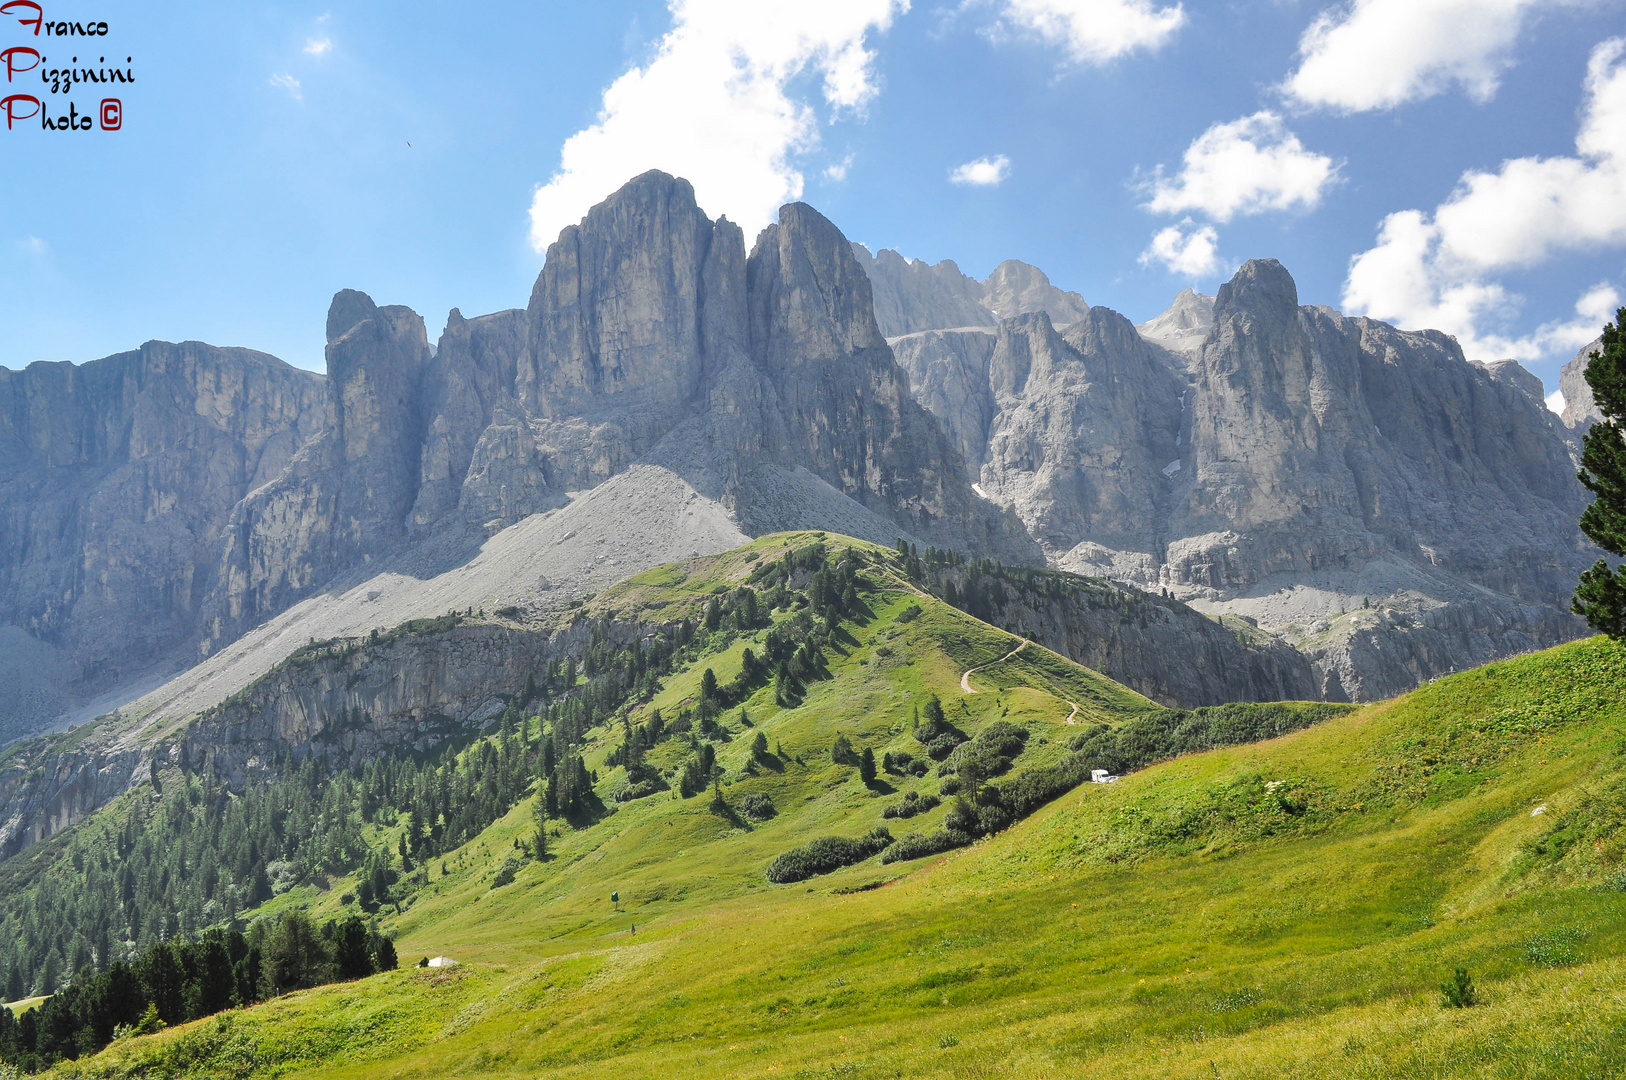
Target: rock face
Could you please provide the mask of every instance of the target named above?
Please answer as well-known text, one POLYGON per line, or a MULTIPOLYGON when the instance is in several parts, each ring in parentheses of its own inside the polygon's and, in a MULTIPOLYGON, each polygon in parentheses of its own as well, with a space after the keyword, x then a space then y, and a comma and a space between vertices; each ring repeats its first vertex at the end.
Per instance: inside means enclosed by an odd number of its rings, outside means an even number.
POLYGON ((1476 366, 1484 370, 1494 379, 1520 390, 1545 405, 1545 388, 1540 378, 1513 359, 1504 359, 1486 363, 1473 361, 1476 366))
POLYGON ((1563 423, 1571 429, 1581 433, 1603 417, 1597 406, 1590 385, 1586 382, 1584 374, 1592 354, 1602 347, 1601 335, 1581 349, 1573 359, 1562 366, 1560 378, 1560 390, 1564 398, 1563 423))
POLYGON ((11 684, 0 707, 0 740, 15 738, 74 704, 156 666, 170 665, 187 656, 203 622, 233 509, 249 492, 277 478, 321 426, 322 378, 250 350, 153 341, 136 350, 81 365, 38 362, 19 372, 0 369, 0 624, 22 638, 5 647, 0 673, 11 684))
POLYGON ((1583 628, 1566 610, 1576 575, 1593 557, 1575 525, 1584 501, 1563 435, 1523 369, 1470 364, 1452 339, 1436 332, 1411 333, 1298 303, 1294 281, 1278 263, 1248 262, 1212 301, 1186 292, 1167 313, 1139 329, 1100 307, 1061 334, 1035 314, 1002 320, 990 351, 983 332, 918 334, 897 343, 918 395, 943 420, 979 467, 981 492, 1017 513, 1055 566, 1166 591, 1210 611, 1244 615, 1302 648, 1316 663, 1325 696, 1363 700, 1400 692, 1431 676, 1571 637, 1583 628))
POLYGON ((1059 326, 1082 319, 1089 307, 1079 294, 1057 289, 1040 269, 1016 260, 1005 260, 982 283, 962 273, 954 262, 946 260, 935 265, 907 260, 895 251, 884 249, 874 256, 863 245, 853 244, 851 248, 872 285, 876 323, 888 339, 923 331, 995 325, 1002 318, 1043 311, 1059 326))

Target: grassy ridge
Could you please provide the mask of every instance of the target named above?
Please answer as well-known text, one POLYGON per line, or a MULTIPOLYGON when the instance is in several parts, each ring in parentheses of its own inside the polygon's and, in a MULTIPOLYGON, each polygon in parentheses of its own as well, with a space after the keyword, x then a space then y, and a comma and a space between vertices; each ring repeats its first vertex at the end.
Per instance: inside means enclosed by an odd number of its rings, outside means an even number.
MULTIPOLYGON (((838 731, 862 749, 920 752, 909 731, 914 704, 934 690, 963 731, 1004 719, 1032 732, 1014 772, 1060 760, 1079 727, 1065 724, 1074 702, 1112 724, 1151 713, 1152 703, 1034 646, 972 677, 978 694, 959 693, 960 672, 1010 653, 1012 638, 888 579, 799 709, 779 709, 766 689, 744 704, 754 724, 784 756, 752 765, 749 730, 728 715, 734 738, 717 749, 732 807, 749 792, 769 795, 779 815, 754 824, 663 793, 555 840, 556 857, 495 890, 490 877, 531 825, 523 805, 433 871, 431 886, 396 923, 403 964, 441 952, 465 962, 451 974, 408 970, 314 991, 113 1047, 62 1075, 583 1076, 1137 1076, 1174 1077, 1603 1076, 1626 1071, 1626 896, 1620 876, 1626 784, 1626 651, 1597 638, 1470 672, 1268 742, 1187 755, 1105 785, 1085 785, 969 850, 884 868, 874 860, 793 885, 770 886, 763 871, 774 856, 817 835, 863 836, 905 791, 935 792, 938 778, 884 776, 871 788, 828 754, 838 731), (1486 1004, 1444 1011, 1435 987, 1455 965, 1471 969, 1486 1004)), ((784 546, 778 536, 724 557, 641 575, 593 604, 679 612, 784 546)), ((730 679, 749 640, 740 640, 670 680, 650 708, 674 709, 697 694, 701 668, 730 679)), ((907 823, 924 831, 939 826, 949 803, 907 823)), ((607 731, 589 756, 599 763, 617 739, 607 731)), ((600 770, 600 791, 613 791, 617 770, 600 770)))

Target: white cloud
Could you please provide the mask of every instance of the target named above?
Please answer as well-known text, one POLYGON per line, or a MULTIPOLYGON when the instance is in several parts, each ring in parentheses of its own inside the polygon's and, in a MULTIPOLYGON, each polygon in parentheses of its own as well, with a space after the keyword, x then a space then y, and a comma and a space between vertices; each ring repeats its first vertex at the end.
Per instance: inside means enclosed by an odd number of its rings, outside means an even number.
POLYGON ((287 90, 296 101, 302 101, 301 85, 298 79, 288 74, 273 74, 269 81, 271 85, 287 90))
POLYGON ((1377 246, 1352 258, 1343 293, 1348 309, 1411 327, 1434 327, 1456 335, 1470 359, 1535 358, 1585 344, 1611 315, 1618 298, 1606 282, 1578 300, 1575 318, 1554 320, 1519 338, 1501 330, 1521 301, 1494 278, 1495 272, 1536 265, 1561 252, 1626 246, 1626 39, 1611 39, 1593 49, 1585 82, 1587 98, 1576 142, 1580 157, 1524 158, 1504 162, 1498 172, 1467 172, 1450 198, 1431 214, 1412 209, 1389 215, 1380 226, 1377 246))
POLYGON ((1168 271, 1179 276, 1194 279, 1210 277, 1220 270, 1222 264, 1217 251, 1218 236, 1212 225, 1196 226, 1189 217, 1177 225, 1168 226, 1154 235, 1149 247, 1138 259, 1142 265, 1162 264, 1168 271))
POLYGON ((1034 33, 1049 44, 1063 47, 1074 62, 1099 65, 1140 49, 1155 50, 1164 45, 1183 24, 1186 16, 1180 3, 1170 7, 1155 7, 1150 0, 1001 0, 1004 19, 1023 31, 1034 33))
POLYGON ((1561 390, 1555 390, 1546 396, 1544 400, 1548 410, 1560 416, 1564 413, 1566 406, 1565 398, 1561 390))
POLYGON ((812 103, 792 97, 789 83, 808 72, 822 77, 822 99, 834 111, 859 112, 879 90, 865 38, 871 31, 886 32, 897 15, 908 10, 908 0, 801 0, 767 3, 755 0, 669 0, 674 26, 660 41, 653 60, 622 75, 605 90, 597 122, 570 137, 562 148, 559 170, 535 191, 530 209, 532 245, 542 252, 563 228, 632 177, 655 167, 691 180, 700 203, 712 214, 725 213, 751 232, 770 222, 781 203, 801 197, 804 180, 793 159, 818 145, 817 117, 812 103))
POLYGON ((1000 154, 993 157, 984 157, 959 165, 950 171, 950 181, 958 185, 981 186, 998 186, 1009 174, 1010 161, 1006 155, 1000 154))
POLYGON ((849 152, 841 161, 831 164, 822 171, 825 178, 835 182, 843 182, 847 176, 855 156, 849 152))
POLYGON ((1487 101, 1495 94, 1501 73, 1511 64, 1509 53, 1529 12, 1545 3, 1551 5, 1564 0, 1355 0, 1347 7, 1326 11, 1311 24, 1300 41, 1301 66, 1284 81, 1283 92, 1300 105, 1350 112, 1392 108, 1406 102, 1434 96, 1458 84, 1475 100, 1487 101))
POLYGON ((330 39, 324 37, 309 39, 303 49, 304 53, 314 56, 322 56, 332 50, 332 43, 330 39))
POLYGON ((1162 168, 1147 186, 1152 195, 1144 208, 1159 213, 1198 211, 1222 223, 1237 215, 1250 215, 1274 210, 1313 209, 1336 178, 1337 166, 1330 157, 1308 151, 1275 113, 1264 111, 1232 122, 1215 124, 1193 141, 1184 154, 1181 171, 1172 179, 1162 176, 1162 168))

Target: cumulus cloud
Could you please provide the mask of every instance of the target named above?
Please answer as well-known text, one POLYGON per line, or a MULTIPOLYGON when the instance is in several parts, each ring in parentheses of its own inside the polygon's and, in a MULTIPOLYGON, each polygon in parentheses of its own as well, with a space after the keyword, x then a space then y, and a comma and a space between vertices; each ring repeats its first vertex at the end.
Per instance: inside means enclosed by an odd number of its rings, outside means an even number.
POLYGON ((950 181, 957 185, 980 186, 996 186, 1004 180, 1009 172, 1010 161, 1006 155, 1000 154, 993 157, 984 157, 959 165, 950 171, 950 181))
POLYGON ((1200 212, 1222 223, 1239 214, 1250 215, 1275 210, 1313 210, 1336 177, 1338 167, 1330 157, 1309 151, 1274 112, 1264 111, 1235 121, 1213 125, 1186 149, 1179 174, 1169 179, 1159 170, 1147 186, 1151 196, 1144 208, 1157 213, 1200 212))
POLYGON ((1210 225, 1197 226, 1189 217, 1177 225, 1168 226, 1153 236, 1149 248, 1138 258, 1142 266, 1160 264, 1173 274, 1192 279, 1210 277, 1220 270, 1222 263, 1217 251, 1218 238, 1216 230, 1210 225))
POLYGON ((1535 358, 1590 341, 1617 303, 1614 289, 1603 283, 1578 300, 1575 318, 1552 321, 1519 338, 1499 330, 1521 301, 1494 278, 1497 272, 1536 265, 1562 252, 1626 246, 1626 39, 1610 39, 1592 50, 1585 82, 1586 101, 1576 142, 1578 157, 1522 158, 1504 162, 1498 172, 1467 172, 1449 199, 1429 214, 1413 209, 1388 215, 1380 225, 1377 245, 1353 258, 1343 291, 1346 308, 1409 327, 1434 327, 1456 335, 1470 358, 1535 358))
POLYGON ((1355 0, 1348 6, 1325 12, 1307 28, 1300 42, 1301 65, 1284 81, 1283 93, 1300 105, 1352 112, 1389 108, 1442 93, 1456 84, 1478 101, 1487 101, 1496 93, 1501 73, 1512 63, 1509 53, 1529 12, 1545 4, 1552 7, 1558 0, 1355 0))
POLYGON ((691 180, 700 203, 712 214, 726 213, 750 232, 768 223, 781 203, 801 197, 804 179, 793 160, 818 145, 818 118, 812 103, 793 96, 791 83, 807 73, 820 77, 823 102, 834 112, 858 113, 878 91, 867 35, 888 30, 896 16, 908 10, 908 0, 807 0, 763 3, 758 0, 670 0, 673 27, 660 41, 653 60, 622 75, 605 90, 597 122, 566 140, 557 172, 535 191, 530 209, 532 245, 542 252, 564 226, 578 221, 588 209, 633 176, 655 167, 691 180))
POLYGON ((1002 20, 1021 31, 1035 34, 1048 44, 1063 48, 1075 63, 1100 65, 1137 50, 1156 50, 1166 43, 1185 22, 1183 6, 1155 7, 1150 0, 1002 0, 1002 20))
POLYGON ((271 85, 288 91, 296 101, 302 101, 301 81, 289 74, 273 74, 269 81, 271 85))
POLYGON ((309 39, 303 49, 304 53, 314 56, 323 56, 333 49, 331 40, 325 37, 309 39))

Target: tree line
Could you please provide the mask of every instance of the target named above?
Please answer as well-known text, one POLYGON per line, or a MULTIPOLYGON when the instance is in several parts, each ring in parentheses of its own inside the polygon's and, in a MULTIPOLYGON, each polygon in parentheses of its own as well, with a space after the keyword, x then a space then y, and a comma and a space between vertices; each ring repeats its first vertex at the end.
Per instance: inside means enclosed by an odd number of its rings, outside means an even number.
POLYGON ((115 961, 100 973, 87 963, 64 988, 17 1019, 8 1008, 0 1008, 0 1061, 26 1072, 37 1072, 59 1061, 94 1054, 118 1037, 144 1034, 295 990, 395 969, 398 961, 392 940, 355 915, 316 927, 304 912, 295 910, 279 918, 257 920, 247 931, 212 929, 194 938, 178 938, 151 946, 132 959, 115 961))

